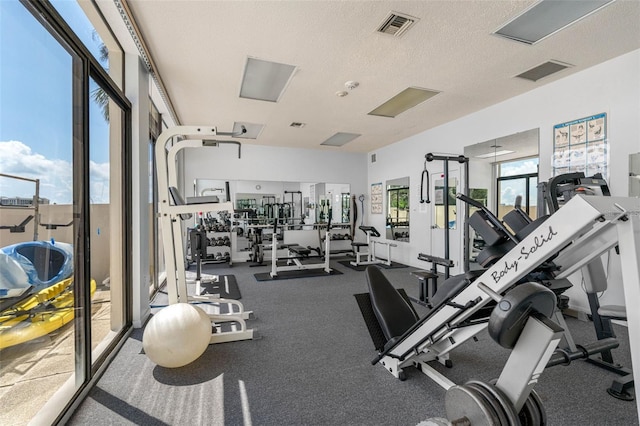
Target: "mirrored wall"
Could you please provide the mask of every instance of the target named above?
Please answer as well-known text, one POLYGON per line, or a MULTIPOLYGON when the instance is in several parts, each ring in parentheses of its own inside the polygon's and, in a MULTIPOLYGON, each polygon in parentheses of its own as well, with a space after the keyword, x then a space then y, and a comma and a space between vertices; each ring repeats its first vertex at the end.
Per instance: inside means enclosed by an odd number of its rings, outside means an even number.
MULTIPOLYGON (((464 155, 469 158, 469 179, 470 185, 469 196, 482 203, 493 213, 500 218, 513 209, 518 195, 522 200, 522 209, 533 218, 537 217, 537 201, 539 129, 536 128, 465 147, 464 155)), ((471 228, 470 232, 471 246, 471 261, 484 247, 484 242, 471 228)), ((476 210, 471 207, 470 215, 476 210)))
POLYGON ((398 241, 409 242, 409 210, 409 176, 386 181, 386 239, 398 241))
MULTIPOLYGON (((230 217, 224 219, 232 234, 231 246, 234 259, 242 260, 241 254, 250 250, 258 228, 263 238, 269 238, 271 227, 275 222, 289 229, 305 230, 319 228, 325 228, 327 223, 350 231, 351 202, 350 185, 337 183, 252 180, 232 180, 196 179, 193 184, 193 197, 207 197, 210 202, 231 202, 234 207, 230 217)), ((194 226, 203 218, 195 218, 194 226)), ((206 219, 207 212, 202 212, 206 219)), ((209 220, 219 220, 217 217, 209 220)))

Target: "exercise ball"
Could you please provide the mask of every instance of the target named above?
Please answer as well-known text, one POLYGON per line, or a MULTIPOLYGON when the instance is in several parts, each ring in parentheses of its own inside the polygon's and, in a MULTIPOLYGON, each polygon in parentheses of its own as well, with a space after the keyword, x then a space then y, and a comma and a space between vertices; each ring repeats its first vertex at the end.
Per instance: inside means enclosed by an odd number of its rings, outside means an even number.
POLYGON ((145 328, 143 335, 143 349, 150 360, 162 367, 175 368, 186 365, 194 361, 203 354, 209 344, 212 331, 212 326, 210 318, 201 308, 185 303, 179 303, 165 307, 152 317, 145 328))

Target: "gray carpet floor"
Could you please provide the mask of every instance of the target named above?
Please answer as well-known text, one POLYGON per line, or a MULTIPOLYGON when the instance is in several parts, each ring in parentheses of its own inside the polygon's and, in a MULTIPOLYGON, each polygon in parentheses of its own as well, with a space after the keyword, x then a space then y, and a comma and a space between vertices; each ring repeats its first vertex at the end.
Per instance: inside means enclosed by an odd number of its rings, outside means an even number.
MULTIPOLYGON (((262 337, 257 340, 211 345, 199 359, 183 368, 169 369, 157 366, 144 355, 141 341, 144 330, 134 330, 115 359, 71 419, 73 425, 333 425, 415 425, 429 417, 445 417, 444 399, 445 391, 416 369, 407 369, 407 380, 401 383, 379 365, 370 365, 376 353, 352 294, 366 292, 365 273, 342 267, 332 260, 332 266, 342 271, 343 275, 259 282, 252 275, 268 267, 252 268, 240 263, 225 269, 219 267, 209 273, 236 275, 245 308, 254 311, 257 318, 249 323, 262 337)), ((606 392, 614 375, 587 363, 578 361, 568 366, 552 367, 543 373, 536 388, 546 407, 549 425, 638 425, 636 404, 611 398, 606 392)), ((452 353, 453 368, 438 368, 454 382, 463 383, 471 379, 490 380, 498 376, 508 354, 482 332, 476 342, 469 341, 452 353)), ((382 271, 397 287, 404 288, 410 296, 417 296, 417 279, 409 274, 414 267, 382 271)), ((567 322, 577 343, 594 340, 591 324, 569 318, 567 322)), ((629 367, 630 359, 625 327, 615 326, 622 345, 614 351, 615 359, 629 367)))

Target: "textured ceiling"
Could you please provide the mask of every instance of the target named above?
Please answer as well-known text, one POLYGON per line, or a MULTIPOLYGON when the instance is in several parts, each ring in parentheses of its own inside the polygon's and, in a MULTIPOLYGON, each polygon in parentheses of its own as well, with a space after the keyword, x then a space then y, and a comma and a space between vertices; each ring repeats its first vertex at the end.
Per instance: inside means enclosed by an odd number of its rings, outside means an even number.
POLYGON ((220 131, 230 131, 235 121, 266 125, 258 139, 243 142, 264 145, 367 152, 403 139, 633 50, 640 48, 640 2, 636 0, 619 0, 562 31, 532 46, 500 38, 490 34, 536 1, 164 1, 128 0, 128 5, 149 49, 181 124, 216 125, 220 131), (240 85, 247 56, 297 66, 297 70, 278 103, 239 98, 240 85), (368 112, 411 85, 443 92, 395 118, 368 116, 368 112), (403 35, 397 38, 374 31, 391 10, 420 18, 418 22, 403 35), (573 67, 535 82, 513 77, 548 60, 570 63, 573 67), (320 143, 337 132, 360 133, 360 137, 342 147, 321 147, 320 143), (344 98, 335 96, 350 79, 361 84, 344 98), (292 122, 307 123, 302 129, 289 127, 292 122))

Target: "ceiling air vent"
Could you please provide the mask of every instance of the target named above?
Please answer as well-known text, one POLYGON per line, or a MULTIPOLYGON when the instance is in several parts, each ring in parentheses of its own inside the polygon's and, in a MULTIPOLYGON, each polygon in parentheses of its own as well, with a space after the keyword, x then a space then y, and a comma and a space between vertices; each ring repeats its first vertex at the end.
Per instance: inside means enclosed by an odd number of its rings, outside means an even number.
POLYGON ((572 65, 563 63, 556 61, 548 61, 516 76, 517 77, 533 81, 535 82, 550 75, 573 66, 572 65))
POLYGON ((400 14, 396 12, 390 12, 388 16, 383 20, 382 24, 378 27, 377 31, 382 33, 397 37, 401 36, 405 32, 416 22, 418 21, 418 18, 403 14, 400 14))

